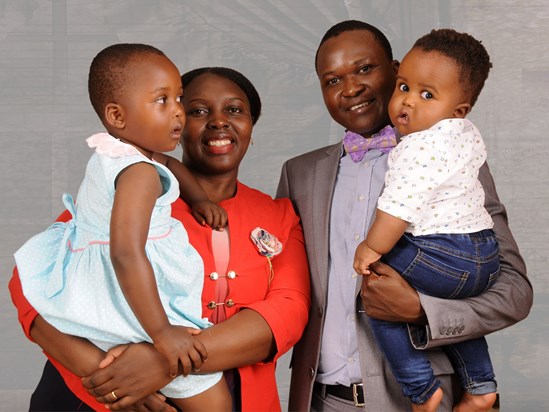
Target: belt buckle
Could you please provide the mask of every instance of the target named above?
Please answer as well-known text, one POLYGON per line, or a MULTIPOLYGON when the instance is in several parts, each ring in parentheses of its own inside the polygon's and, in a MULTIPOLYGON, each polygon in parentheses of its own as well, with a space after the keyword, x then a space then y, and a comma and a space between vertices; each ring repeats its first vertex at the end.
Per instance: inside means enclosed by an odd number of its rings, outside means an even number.
POLYGON ((358 384, 353 383, 352 386, 354 405, 356 407, 361 407, 365 406, 365 403, 359 403, 358 399, 359 393, 357 388, 360 387, 362 391, 363 383, 356 383, 358 384))

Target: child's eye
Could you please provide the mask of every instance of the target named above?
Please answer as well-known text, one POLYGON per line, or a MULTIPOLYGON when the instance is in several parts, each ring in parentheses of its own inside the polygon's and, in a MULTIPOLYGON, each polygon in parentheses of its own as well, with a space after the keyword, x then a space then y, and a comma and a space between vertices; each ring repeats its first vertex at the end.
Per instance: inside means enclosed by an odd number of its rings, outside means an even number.
POLYGON ((409 90, 408 86, 405 83, 401 83, 399 86, 399 90, 402 92, 408 92, 409 90))
POLYGON ((424 99, 428 100, 433 98, 433 96, 430 92, 426 91, 424 91, 421 93, 421 97, 424 99))
POLYGON ((162 96, 162 97, 157 98, 155 102, 162 104, 166 104, 167 102, 167 98, 166 96, 162 96))
POLYGON ((182 99, 183 96, 181 95, 176 97, 176 101, 179 103, 181 103, 182 99))

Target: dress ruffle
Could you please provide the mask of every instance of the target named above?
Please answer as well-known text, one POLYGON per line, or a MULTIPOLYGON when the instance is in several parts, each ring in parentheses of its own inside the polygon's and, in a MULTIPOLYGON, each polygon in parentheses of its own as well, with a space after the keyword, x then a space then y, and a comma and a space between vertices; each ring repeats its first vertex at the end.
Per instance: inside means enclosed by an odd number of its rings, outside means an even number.
POLYGON ((104 132, 91 135, 86 141, 90 148, 95 148, 95 151, 99 154, 113 158, 117 158, 125 156, 138 155, 142 153, 132 145, 123 142, 109 134, 104 132))

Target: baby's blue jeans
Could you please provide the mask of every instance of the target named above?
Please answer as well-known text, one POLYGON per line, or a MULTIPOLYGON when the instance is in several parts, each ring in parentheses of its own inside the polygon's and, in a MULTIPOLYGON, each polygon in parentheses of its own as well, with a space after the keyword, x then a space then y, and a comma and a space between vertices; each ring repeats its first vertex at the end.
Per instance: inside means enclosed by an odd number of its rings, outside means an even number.
MULTIPOLYGON (((499 254, 497 241, 493 230, 484 230, 473 234, 440 234, 420 236, 404 235, 395 246, 382 260, 402 275, 418 292, 445 299, 460 299, 479 295, 489 288, 495 281, 499 273, 499 254)), ((413 403, 422 404, 440 387, 440 382, 435 378, 429 361, 424 351, 418 350, 412 346, 406 324, 383 321, 371 318, 371 324, 379 346, 386 357, 398 382, 402 386, 404 395, 409 397, 413 403)), ((463 389, 469 393, 479 395, 496 391, 496 383, 485 337, 444 346, 443 348, 459 377, 463 389)), ((453 334, 460 333, 465 326, 464 324, 449 325, 448 333, 453 334)))

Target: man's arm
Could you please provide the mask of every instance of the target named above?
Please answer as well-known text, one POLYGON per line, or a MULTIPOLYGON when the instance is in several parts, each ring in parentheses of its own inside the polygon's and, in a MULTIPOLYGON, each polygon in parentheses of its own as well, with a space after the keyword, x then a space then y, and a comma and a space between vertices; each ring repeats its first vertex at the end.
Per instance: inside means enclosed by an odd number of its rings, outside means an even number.
POLYGON ((429 348, 475 338, 485 335, 510 326, 526 318, 530 311, 533 301, 533 292, 531 284, 527 277, 525 263, 508 225, 507 213, 504 206, 499 200, 491 173, 486 163, 480 170, 479 178, 484 188, 486 195, 485 207, 492 217, 500 249, 500 260, 501 268, 499 278, 489 290, 478 296, 461 300, 444 300, 420 294, 421 305, 426 314, 428 321, 428 339, 426 345, 418 347, 429 348), (465 326, 461 332, 459 325, 465 326), (452 333, 457 325, 456 334, 452 333))
POLYGON ((486 164, 480 170, 479 178, 484 188, 486 195, 485 207, 491 215, 494 222, 494 229, 499 243, 501 269, 499 278, 491 288, 479 296, 460 300, 448 300, 420 294, 411 287, 387 265, 381 264, 373 270, 382 276, 369 276, 362 289, 363 304, 368 315, 373 317, 390 321, 410 323, 411 336, 416 337, 415 328, 426 328, 427 342, 412 341, 417 348, 431 348, 480 337, 512 325, 528 316, 533 300, 532 287, 526 275, 526 267, 508 225, 506 210, 499 200, 492 177, 486 164))

